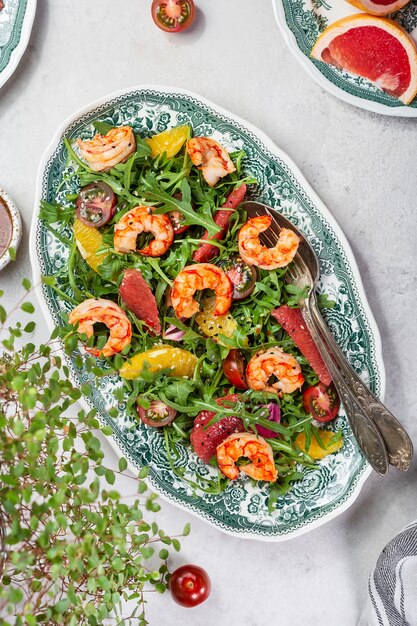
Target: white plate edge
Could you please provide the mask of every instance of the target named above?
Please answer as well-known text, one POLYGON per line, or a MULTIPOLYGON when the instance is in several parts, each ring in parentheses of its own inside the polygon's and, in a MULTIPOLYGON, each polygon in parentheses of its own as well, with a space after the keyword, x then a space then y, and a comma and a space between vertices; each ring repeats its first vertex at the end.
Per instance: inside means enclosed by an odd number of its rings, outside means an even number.
MULTIPOLYGON (((21 216, 20 212, 14 200, 4 188, 0 186, 0 198, 4 199, 11 215, 12 227, 12 236, 9 244, 9 248, 12 247, 17 251, 21 241, 23 228, 21 216)), ((0 271, 6 267, 10 263, 11 259, 10 252, 7 250, 0 258, 0 271)))
POLYGON ((397 107, 391 107, 349 94, 326 78, 303 52, 299 48, 294 34, 287 25, 282 0, 272 0, 272 6, 276 22, 287 46, 290 51, 303 68, 318 85, 334 96, 346 102, 351 105, 364 109, 370 112, 392 117, 401 117, 412 118, 417 117, 417 108, 405 106, 397 107))
MULTIPOLYGON (((331 226, 338 237, 349 262, 363 308, 374 338, 376 360, 380 370, 381 400, 384 396, 386 379, 381 346, 381 337, 375 320, 367 300, 357 264, 351 248, 342 230, 330 212, 317 195, 294 162, 262 131, 249 122, 195 93, 181 88, 152 84, 142 84, 115 91, 90 103, 68 117, 59 127, 43 154, 37 172, 34 210, 31 223, 29 246, 29 251, 36 296, 51 332, 54 328, 54 323, 42 292, 40 268, 38 264, 36 245, 36 237, 37 219, 42 192, 42 176, 48 161, 56 148, 62 135, 71 123, 80 117, 111 100, 131 92, 141 90, 152 90, 169 93, 179 93, 192 97, 245 127, 261 140, 270 150, 286 163, 301 186, 309 195, 315 205, 331 226)), ((201 514, 159 492, 150 480, 146 481, 150 488, 156 492, 165 501, 208 523, 218 530, 235 537, 273 543, 287 541, 311 531, 335 518, 350 507, 358 497, 364 483, 372 472, 369 464, 358 481, 354 491, 345 502, 333 511, 288 534, 273 536, 265 536, 253 534, 248 531, 241 533, 223 528, 201 514)), ((106 439, 116 454, 120 456, 120 449, 111 436, 106 439)), ((80 398, 79 403, 87 412, 91 408, 85 399, 80 398)), ((133 474, 137 474, 137 469, 129 460, 128 467, 133 474)))
POLYGON ((12 52, 9 61, 7 65, 0 74, 0 88, 3 86, 16 70, 29 42, 37 7, 37 0, 28 0, 28 1, 23 22, 21 35, 18 43, 16 47, 12 52))

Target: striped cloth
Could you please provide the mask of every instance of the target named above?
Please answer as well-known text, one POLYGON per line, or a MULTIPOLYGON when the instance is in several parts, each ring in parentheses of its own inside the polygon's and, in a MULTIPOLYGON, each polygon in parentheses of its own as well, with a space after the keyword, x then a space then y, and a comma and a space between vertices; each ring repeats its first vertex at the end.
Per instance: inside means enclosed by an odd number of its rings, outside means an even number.
POLYGON ((366 608, 357 626, 417 626, 417 520, 407 527, 389 542, 380 555, 369 580, 368 589, 368 600, 366 608))

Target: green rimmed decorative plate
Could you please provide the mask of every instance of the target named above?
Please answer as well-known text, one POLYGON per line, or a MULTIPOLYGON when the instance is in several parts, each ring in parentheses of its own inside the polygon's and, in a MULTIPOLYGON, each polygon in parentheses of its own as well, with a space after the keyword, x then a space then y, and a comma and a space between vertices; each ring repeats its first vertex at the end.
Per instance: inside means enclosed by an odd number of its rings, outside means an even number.
MULTIPOLYGON (((335 96, 349 103, 373 112, 392 116, 417 117, 417 97, 407 106, 403 104, 397 99, 385 93, 363 78, 354 75, 327 64, 310 58, 310 53, 315 42, 322 31, 338 19, 361 12, 344 0, 272 0, 274 14, 280 30, 288 47, 305 70, 319 85, 335 96)), ((417 0, 413 0, 401 10, 389 16, 402 25, 417 42, 417 0)))
MULTIPOLYGON (((200 97, 185 91, 157 86, 142 86, 108 96, 76 113, 62 125, 46 152, 40 165, 34 215, 31 234, 31 255, 35 284, 39 285, 42 274, 52 275, 67 262, 68 249, 46 230, 38 218, 40 199, 64 201, 66 194, 79 190, 72 177, 56 192, 66 168, 66 154, 62 138, 90 137, 95 133, 91 121, 98 120, 118 125, 129 124, 144 137, 180 124, 190 123, 198 135, 211 135, 229 148, 243 149, 247 152, 246 169, 260 180, 256 197, 282 211, 306 234, 319 256, 322 271, 320 288, 336 300, 338 304, 328 312, 328 323, 356 370, 365 378, 376 393, 382 395, 384 388, 384 373, 378 331, 368 306, 354 259, 347 241, 332 217, 293 163, 263 133, 244 121, 200 97)), ((370 470, 358 449, 343 414, 336 425, 342 429, 346 443, 340 451, 326 458, 316 470, 305 471, 304 478, 278 501, 277 509, 271 516, 267 510, 268 488, 252 487, 247 479, 239 478, 220 495, 195 493, 171 471, 166 455, 163 436, 159 430, 129 423, 124 414, 124 404, 115 402, 112 392, 119 384, 118 377, 108 377, 93 389, 87 404, 97 407, 101 420, 111 425, 114 433, 110 440, 117 452, 125 455, 132 467, 149 466, 149 482, 151 487, 165 498, 221 529, 237 536, 274 541, 284 540, 305 532, 331 519, 348 507, 356 498, 370 470), (112 420, 107 411, 115 405, 119 411, 119 419, 112 420)), ((38 287, 38 294, 44 314, 51 327, 59 323, 59 312, 68 308, 48 287, 38 287)), ((203 463, 187 448, 181 448, 177 464, 186 467, 190 477, 196 472, 204 477, 213 470, 203 463)), ((68 363, 76 384, 88 382, 90 376, 83 367, 77 368, 75 358, 68 363)))
POLYGON ((5 83, 15 70, 28 44, 36 10, 36 6, 37 0, 3 0, 4 7, 0 11, 0 87, 5 83))

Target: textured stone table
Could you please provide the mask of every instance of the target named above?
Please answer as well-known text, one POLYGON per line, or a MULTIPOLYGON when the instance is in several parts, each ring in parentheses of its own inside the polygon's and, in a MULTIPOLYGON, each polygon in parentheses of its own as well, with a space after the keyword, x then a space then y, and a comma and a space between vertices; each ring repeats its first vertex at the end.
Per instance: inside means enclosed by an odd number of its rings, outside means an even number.
MULTIPOLYGON (((415 387, 417 372, 416 292, 417 288, 416 199, 417 182, 415 159, 417 140, 416 121, 381 117, 346 105, 319 89, 291 57, 275 25, 269 0, 198 0, 201 10, 194 30, 178 36, 164 34, 152 25, 149 0, 39 0, 31 41, 17 71, 0 91, 0 185, 8 189, 20 208, 24 223, 24 234, 17 261, 0 274, 0 288, 5 290, 8 303, 14 302, 17 283, 31 272, 28 253, 28 234, 33 208, 36 172, 40 157, 60 122, 78 108, 110 91, 141 83, 156 83, 190 88, 260 127, 295 161, 341 225, 356 255, 369 301, 381 332, 387 377, 386 403, 396 412, 417 442, 417 413, 415 387)), ((325 626, 351 626, 357 623, 366 595, 367 577, 383 545, 417 514, 417 463, 404 476, 392 470, 387 478, 370 476, 353 507, 333 521, 297 539, 275 545, 232 538, 166 503, 160 521, 166 531, 179 532, 187 520, 192 522, 192 533, 183 543, 183 550, 175 557, 174 566, 193 561, 207 568, 214 587, 209 601, 195 610, 185 610, 173 604, 168 596, 150 595, 147 613, 151 626, 178 624, 185 626, 267 626, 271 625, 298 626, 313 622, 325 626)), ((116 462, 113 452, 104 444, 110 460, 116 462)))

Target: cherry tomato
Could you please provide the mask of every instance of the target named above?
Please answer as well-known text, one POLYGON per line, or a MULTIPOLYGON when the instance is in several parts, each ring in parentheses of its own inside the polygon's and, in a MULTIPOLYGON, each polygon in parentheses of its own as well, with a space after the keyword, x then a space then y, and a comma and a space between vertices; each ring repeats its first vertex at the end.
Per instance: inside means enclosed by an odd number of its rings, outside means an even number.
POLYGON ((152 16, 155 23, 163 31, 172 33, 176 32, 180 32, 188 28, 193 22, 195 15, 195 8, 193 0, 153 0, 152 7, 152 16))
POLYGON ((148 409, 144 409, 139 403, 137 404, 138 412, 141 421, 150 426, 155 427, 162 427, 171 424, 177 415, 177 411, 168 406, 163 402, 159 400, 156 400, 151 402, 148 409))
POLYGON ((184 224, 184 219, 185 221, 184 215, 179 211, 176 210, 168 212, 168 218, 169 216, 174 231, 174 235, 178 235, 184 232, 190 228, 190 225, 184 224))
POLYGON ((332 382, 328 387, 321 382, 317 385, 309 388, 303 393, 303 404, 307 413, 311 414, 314 419, 319 422, 329 422, 337 416, 340 406, 340 399, 332 382))
POLYGON ((254 289, 257 278, 257 271, 255 267, 247 264, 238 256, 231 257, 231 259, 224 263, 219 264, 231 281, 233 285, 233 300, 241 300, 249 296, 254 289))
POLYGON ((172 574, 169 581, 169 586, 172 597, 177 603, 184 607, 190 608, 199 605, 207 599, 211 590, 211 584, 210 579, 206 571, 200 567, 195 565, 185 565, 175 570, 172 574))
POLYGON ((117 198, 109 185, 101 181, 97 181, 88 185, 81 190, 76 202, 76 213, 79 220, 87 226, 91 227, 98 228, 106 224, 114 215, 117 202, 117 198))
POLYGON ((241 352, 237 349, 231 349, 223 363, 223 372, 231 384, 237 388, 244 390, 248 389, 245 378, 245 361, 241 352))

